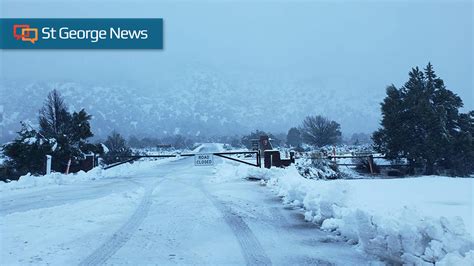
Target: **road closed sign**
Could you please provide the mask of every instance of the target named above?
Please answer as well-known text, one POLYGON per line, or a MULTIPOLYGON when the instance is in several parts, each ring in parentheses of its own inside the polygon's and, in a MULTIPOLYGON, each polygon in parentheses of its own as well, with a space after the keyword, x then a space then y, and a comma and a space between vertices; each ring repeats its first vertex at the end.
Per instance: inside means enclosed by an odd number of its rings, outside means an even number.
POLYGON ((194 157, 195 166, 210 166, 214 165, 213 154, 196 154, 194 157))

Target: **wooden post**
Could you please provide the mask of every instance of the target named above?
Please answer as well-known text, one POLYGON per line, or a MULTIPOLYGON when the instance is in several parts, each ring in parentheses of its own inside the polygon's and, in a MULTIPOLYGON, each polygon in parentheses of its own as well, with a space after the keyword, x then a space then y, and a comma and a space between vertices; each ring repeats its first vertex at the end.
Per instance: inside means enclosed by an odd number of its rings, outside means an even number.
POLYGON ((70 167, 71 163, 71 159, 69 159, 67 164, 66 175, 69 174, 70 167))
POLYGON ((261 154, 260 150, 257 150, 256 159, 257 157, 257 165, 260 169, 262 167, 261 158, 261 154))
POLYGON ((373 163, 373 155, 369 155, 368 157, 368 161, 371 175, 372 174, 374 174, 373 163))

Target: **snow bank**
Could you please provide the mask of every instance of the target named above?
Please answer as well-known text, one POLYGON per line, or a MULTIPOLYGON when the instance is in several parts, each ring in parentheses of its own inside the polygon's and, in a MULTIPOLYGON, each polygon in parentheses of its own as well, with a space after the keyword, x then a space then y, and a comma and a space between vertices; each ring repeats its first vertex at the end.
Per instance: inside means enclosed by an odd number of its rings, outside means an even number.
POLYGON ((228 166, 217 169, 216 174, 224 176, 231 175, 238 178, 259 177, 282 198, 285 204, 304 209, 306 220, 320 225, 322 230, 333 232, 365 252, 377 256, 389 263, 453 265, 474 265, 474 249, 472 216, 474 179, 466 178, 428 177, 382 180, 341 180, 327 181, 306 179, 300 176, 294 167, 283 169, 260 169, 241 165, 230 170, 228 166))
POLYGON ((36 176, 28 174, 20 177, 18 181, 12 181, 8 183, 0 182, 0 193, 4 194, 13 191, 20 189, 33 188, 55 185, 61 185, 87 181, 106 178, 125 177, 140 174, 149 174, 151 169, 155 168, 157 165, 179 159, 179 158, 169 158, 153 161, 138 161, 131 164, 124 164, 107 170, 97 167, 87 172, 81 171, 77 173, 67 175, 60 173, 52 173, 48 175, 40 176, 36 176))
POLYGON ((332 166, 330 161, 326 159, 318 159, 302 158, 296 162, 295 166, 298 171, 303 177, 311 179, 336 179, 341 177, 340 173, 332 166))

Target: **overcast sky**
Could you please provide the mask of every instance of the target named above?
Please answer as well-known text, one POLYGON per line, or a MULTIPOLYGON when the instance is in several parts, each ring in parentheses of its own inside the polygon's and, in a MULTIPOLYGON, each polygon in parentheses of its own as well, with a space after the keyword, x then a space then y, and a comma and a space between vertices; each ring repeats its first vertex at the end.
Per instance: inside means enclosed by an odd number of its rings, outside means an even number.
POLYGON ((162 80, 178 78, 184 69, 204 67, 217 70, 223 74, 242 79, 251 78, 266 82, 278 82, 288 78, 314 81, 315 85, 338 90, 350 90, 362 93, 384 90, 386 85, 393 83, 399 87, 407 80, 407 72, 414 66, 424 66, 430 60, 450 89, 461 95, 467 108, 474 109, 473 80, 473 5, 471 1, 255 1, 194 1, 190 2, 162 1, 79 1, 39 1, 1 0, 1 17, 163 17, 165 26, 165 49, 161 51, 1 51, 2 78, 10 80, 71 80, 80 82, 127 83, 145 85, 150 88, 162 80))

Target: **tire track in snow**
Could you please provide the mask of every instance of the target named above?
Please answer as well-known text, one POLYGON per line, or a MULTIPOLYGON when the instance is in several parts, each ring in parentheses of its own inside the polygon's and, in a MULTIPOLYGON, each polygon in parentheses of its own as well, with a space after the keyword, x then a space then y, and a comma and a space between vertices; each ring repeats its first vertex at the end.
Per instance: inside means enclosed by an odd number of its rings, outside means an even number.
POLYGON ((148 214, 150 207, 152 203, 152 194, 157 185, 164 180, 161 180, 150 187, 147 188, 143 197, 139 205, 133 214, 125 224, 118 230, 98 248, 81 262, 78 264, 82 266, 91 265, 102 265, 120 249, 133 235, 148 214))
POLYGON ((247 265, 272 265, 270 258, 266 254, 263 248, 257 238, 249 227, 241 217, 232 211, 232 209, 220 201, 215 197, 209 194, 201 182, 200 187, 201 189, 206 196, 212 203, 222 214, 225 221, 228 225, 236 237, 241 248, 241 250, 247 265))
MULTIPOLYGON (((47 195, 43 194, 35 193, 32 195, 25 195, 17 196, 12 199, 0 199, 0 216, 3 216, 18 212, 24 212, 32 210, 40 209, 64 205, 86 200, 97 199, 118 191, 114 190, 110 190, 110 188, 106 191, 103 189, 111 184, 109 183, 88 187, 81 186, 70 188, 60 189, 51 191, 47 191, 47 195)), ((119 181, 118 186, 118 190, 125 183, 140 187, 142 185, 132 180, 126 180, 124 181, 119 181)))

